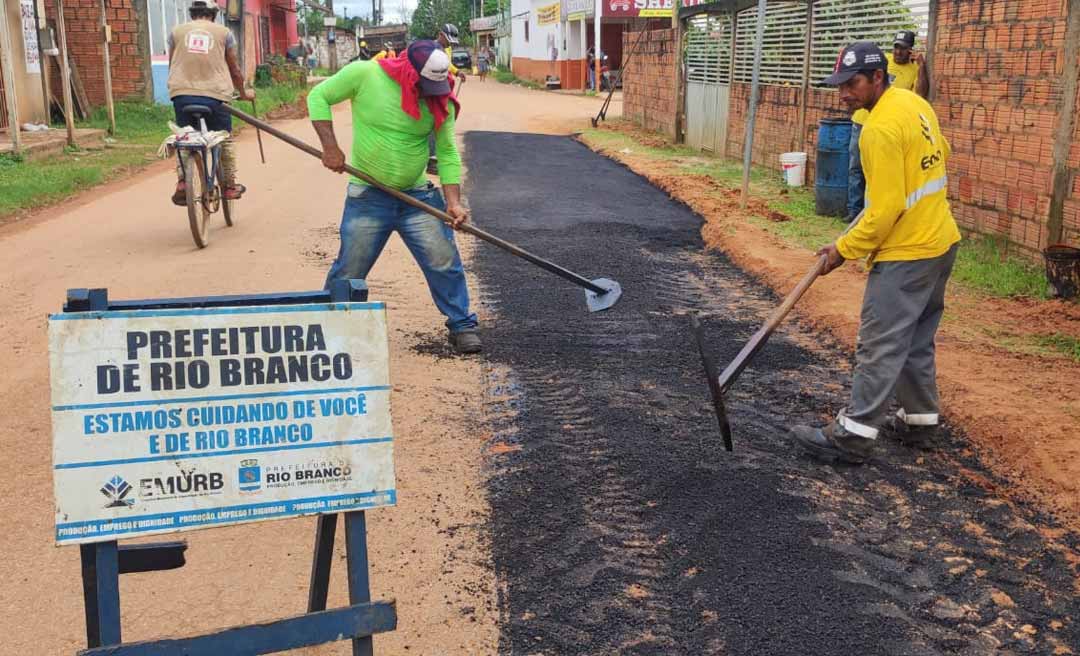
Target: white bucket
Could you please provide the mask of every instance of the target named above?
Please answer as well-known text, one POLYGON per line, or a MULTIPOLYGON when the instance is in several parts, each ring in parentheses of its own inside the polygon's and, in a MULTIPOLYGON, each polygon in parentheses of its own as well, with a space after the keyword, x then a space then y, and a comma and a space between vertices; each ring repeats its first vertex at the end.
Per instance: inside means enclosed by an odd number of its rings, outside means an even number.
POLYGON ((780 160, 785 180, 788 186, 793 187, 802 187, 805 183, 805 175, 807 156, 806 152, 791 152, 782 154, 781 153, 780 160))

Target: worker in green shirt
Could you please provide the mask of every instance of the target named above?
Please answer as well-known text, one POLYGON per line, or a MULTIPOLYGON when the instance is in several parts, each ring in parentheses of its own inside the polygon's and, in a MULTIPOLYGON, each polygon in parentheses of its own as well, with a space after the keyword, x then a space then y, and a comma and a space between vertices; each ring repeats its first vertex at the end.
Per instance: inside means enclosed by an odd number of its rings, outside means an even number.
MULTIPOLYGON (((333 131, 331 106, 347 100, 351 102, 353 134, 351 164, 383 184, 447 212, 455 220, 454 228, 468 221, 468 212, 461 202, 461 161, 454 138, 455 122, 460 107, 450 94, 448 57, 435 41, 421 40, 410 45, 403 57, 351 63, 313 89, 308 96, 309 115, 323 147, 323 165, 336 172, 344 171, 345 158, 333 131), (435 134, 441 192, 425 176, 428 134, 435 134)), ((469 297, 461 259, 449 225, 358 179, 350 178, 340 231, 340 251, 327 276, 326 286, 336 279, 365 279, 393 231, 398 233, 422 269, 437 308, 446 316, 450 344, 461 354, 481 351, 477 317, 469 308, 469 297)))

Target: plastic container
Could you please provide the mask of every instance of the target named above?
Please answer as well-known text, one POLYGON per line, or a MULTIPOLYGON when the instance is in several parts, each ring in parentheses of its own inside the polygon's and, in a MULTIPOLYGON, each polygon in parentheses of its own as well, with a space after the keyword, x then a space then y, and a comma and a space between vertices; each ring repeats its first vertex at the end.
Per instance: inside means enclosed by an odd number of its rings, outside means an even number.
POLYGON ((780 155, 780 160, 785 180, 789 187, 802 187, 805 183, 805 174, 807 159, 807 154, 804 152, 789 152, 780 155))
POLYGON ((826 216, 846 216, 848 204, 848 172, 850 161, 849 152, 852 124, 849 118, 823 119, 819 125, 818 144, 815 171, 815 207, 818 214, 826 216))
POLYGON ((1047 277, 1054 290, 1056 296, 1066 299, 1075 298, 1080 291, 1080 249, 1060 244, 1049 246, 1043 253, 1046 266, 1047 277))

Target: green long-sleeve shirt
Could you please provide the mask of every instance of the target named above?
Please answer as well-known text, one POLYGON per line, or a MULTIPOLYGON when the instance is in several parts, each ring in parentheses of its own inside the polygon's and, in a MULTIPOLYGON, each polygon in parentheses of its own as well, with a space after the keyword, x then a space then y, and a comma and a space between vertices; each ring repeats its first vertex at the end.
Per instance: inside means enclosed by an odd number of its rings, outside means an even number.
MULTIPOLYGON (((417 121, 403 111, 401 87, 381 67, 377 61, 359 61, 350 64, 312 89, 307 98, 309 114, 312 121, 332 120, 331 106, 347 100, 351 100, 353 131, 351 164, 389 187, 401 190, 411 189, 426 184, 425 170, 428 158, 428 137, 434 127, 434 119, 423 99, 419 102, 421 115, 417 121)), ((455 108, 450 102, 449 115, 436 134, 436 149, 440 180, 443 185, 461 183, 461 162, 454 138, 455 124, 455 108)), ((365 184, 353 177, 352 182, 365 184)))

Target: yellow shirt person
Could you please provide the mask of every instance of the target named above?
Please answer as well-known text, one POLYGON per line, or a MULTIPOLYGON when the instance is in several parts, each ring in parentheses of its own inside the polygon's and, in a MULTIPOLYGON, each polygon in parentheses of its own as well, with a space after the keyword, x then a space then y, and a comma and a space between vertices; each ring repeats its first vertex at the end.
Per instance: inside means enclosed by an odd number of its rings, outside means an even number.
MULTIPOLYGON (((919 64, 911 60, 905 64, 899 64, 895 62, 893 53, 887 53, 885 56, 888 63, 888 73, 890 77, 892 87, 915 92, 919 77, 919 64)), ((853 113, 852 122, 861 125, 865 124, 869 112, 863 108, 853 113)))

